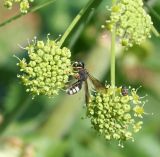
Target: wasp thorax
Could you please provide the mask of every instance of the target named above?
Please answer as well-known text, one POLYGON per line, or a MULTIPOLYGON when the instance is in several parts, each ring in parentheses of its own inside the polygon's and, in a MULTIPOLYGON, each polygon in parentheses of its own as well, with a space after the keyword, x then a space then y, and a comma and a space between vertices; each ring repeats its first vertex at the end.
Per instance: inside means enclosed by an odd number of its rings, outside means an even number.
POLYGON ((144 114, 144 110, 143 107, 145 102, 141 100, 141 99, 138 95, 136 90, 135 89, 129 90, 131 91, 127 94, 123 95, 122 91, 122 87, 118 88, 114 88, 114 89, 109 86, 108 86, 106 91, 105 93, 101 93, 97 92, 92 95, 90 102, 87 107, 87 116, 91 119, 91 123, 94 129, 95 129, 101 134, 108 140, 114 139, 119 141, 126 140, 130 140, 128 139, 134 140, 133 135, 134 132, 138 132, 140 130, 143 123, 142 120, 144 114))
POLYGON ((18 76, 21 80, 23 84, 27 87, 27 92, 31 92, 34 95, 42 95, 53 96, 58 93, 59 89, 63 88, 64 87, 66 82, 68 82, 68 78, 71 73, 72 69, 70 60, 71 54, 70 50, 64 47, 65 48, 60 48, 59 44, 56 42, 48 38, 46 42, 35 40, 29 45, 26 48, 29 59, 27 62, 25 58, 24 58, 17 64, 20 68, 20 73, 18 76), (64 53, 65 51, 65 56, 63 55, 64 53))
POLYGON ((141 0, 121 0, 111 7, 111 13, 110 20, 107 20, 106 23, 106 28, 111 30, 112 32, 115 28, 117 36, 120 38, 120 41, 123 47, 124 46, 130 47, 134 44, 139 44, 147 38, 150 37, 150 33, 151 29, 153 22, 152 24, 151 18, 146 12, 143 8, 143 1, 141 0))
POLYGON ((13 5, 13 3, 19 3, 20 11, 22 13, 27 13, 29 8, 30 8, 30 3, 34 1, 35 0, 4 0, 4 6, 9 9, 11 9, 13 5))

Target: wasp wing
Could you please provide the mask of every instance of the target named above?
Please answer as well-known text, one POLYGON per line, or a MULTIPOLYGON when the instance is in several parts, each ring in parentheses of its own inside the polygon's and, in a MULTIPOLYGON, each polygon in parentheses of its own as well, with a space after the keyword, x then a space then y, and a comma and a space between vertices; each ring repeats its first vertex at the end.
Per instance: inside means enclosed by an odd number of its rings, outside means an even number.
POLYGON ((106 91, 106 87, 98 80, 88 73, 88 76, 93 85, 97 91, 102 91, 102 92, 106 91))
POLYGON ((86 105, 88 105, 90 97, 88 86, 88 83, 86 79, 85 81, 85 99, 86 105))

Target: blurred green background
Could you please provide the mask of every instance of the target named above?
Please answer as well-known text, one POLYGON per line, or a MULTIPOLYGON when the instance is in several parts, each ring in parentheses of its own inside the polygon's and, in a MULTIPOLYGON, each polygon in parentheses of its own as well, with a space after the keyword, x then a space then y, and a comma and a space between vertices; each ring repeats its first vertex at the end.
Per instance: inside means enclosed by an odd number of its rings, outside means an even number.
MULTIPOLYGON (((127 51, 125 51, 117 44, 116 82, 117 86, 125 85, 135 87, 143 86, 138 92, 142 96, 147 95, 148 103, 145 104, 145 111, 150 114, 144 116, 144 123, 143 128, 139 133, 135 135, 135 142, 125 142, 123 149, 119 147, 117 142, 110 141, 106 141, 95 132, 91 127, 89 120, 85 118, 84 90, 74 96, 68 96, 63 92, 54 98, 39 96, 32 100, 30 95, 24 91, 26 90, 16 77, 18 70, 16 64, 17 60, 12 56, 15 54, 20 57, 25 56, 25 52, 17 46, 19 44, 23 46, 27 45, 27 39, 33 39, 35 35, 40 39, 46 39, 46 35, 49 33, 51 34, 50 38, 57 39, 59 34, 63 34, 73 19, 82 7, 86 4, 86 0, 77 1, 73 0, 57 0, 56 2, 34 13, 28 14, 3 27, 0 27, 0 134, 0 157, 92 157, 160 157, 160 51, 160 39, 152 35, 152 38, 148 40, 140 46, 135 46, 127 51)), ((72 60, 83 60, 91 74, 104 82, 110 82, 110 51, 110 34, 101 29, 101 26, 104 22, 107 16, 106 5, 110 4, 110 0, 103 0, 90 21, 84 27, 80 27, 72 37, 67 40, 66 45, 70 47, 72 54, 72 60)), ((16 14, 18 10, 16 5, 10 12, 4 8, 1 0, 0 5, 0 23, 16 14)), ((151 0, 146 3, 160 15, 160 0, 151 0)), ((160 33, 160 18, 154 14, 153 10, 148 10, 156 28, 160 33)), ((34 1, 33 7, 46 0, 34 1)))

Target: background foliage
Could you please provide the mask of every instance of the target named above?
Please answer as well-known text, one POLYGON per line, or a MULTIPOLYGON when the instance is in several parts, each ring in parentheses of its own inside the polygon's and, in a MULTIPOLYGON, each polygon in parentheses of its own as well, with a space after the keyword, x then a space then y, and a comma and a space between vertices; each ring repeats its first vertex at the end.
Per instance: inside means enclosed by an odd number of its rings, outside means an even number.
MULTIPOLYGON (((107 142, 95 133, 87 119, 82 120, 82 117, 85 117, 84 98, 84 90, 74 96, 68 96, 63 92, 55 98, 49 98, 42 96, 36 97, 33 101, 29 94, 25 92, 25 89, 16 77, 17 71, 16 62, 18 61, 12 56, 15 54, 20 57, 24 56, 25 52, 16 45, 18 44, 25 46, 27 43, 27 39, 31 39, 35 36, 42 39, 46 39, 46 34, 50 33, 52 38, 57 39, 58 35, 63 33, 81 8, 86 4, 85 0, 78 1, 72 0, 60 0, 34 13, 28 14, 9 24, 0 28, 0 113, 0 130, 1 134, 0 143, 0 157, 26 157, 30 157, 34 156, 41 157, 83 157, 104 157, 108 156, 113 157, 133 157, 137 156, 144 157, 156 157, 160 155, 160 127, 159 123, 160 119, 160 64, 159 60, 160 56, 160 39, 152 35, 152 38, 144 43, 140 46, 135 46, 126 52, 117 45, 116 85, 123 85, 135 87, 143 86, 139 91, 140 95, 148 94, 148 102, 145 106, 146 112, 155 114, 145 116, 143 128, 135 137, 135 142, 126 142, 123 149, 119 148, 117 142, 107 142)), ((109 32, 102 31, 101 26, 107 17, 105 6, 110 4, 109 0, 104 0, 90 21, 84 29, 69 39, 66 43, 71 48, 72 54, 72 60, 84 60, 91 74, 103 81, 110 81, 109 61, 110 36, 109 32)), ((1 0, 0 5, 0 23, 17 13, 17 5, 11 11, 5 10, 1 0)), ((158 0, 148 1, 148 5, 160 15, 160 3, 158 0)), ((152 10, 148 10, 152 17, 155 26, 159 32, 160 18, 156 16, 152 10)), ((34 2, 34 7, 43 0, 34 2)))

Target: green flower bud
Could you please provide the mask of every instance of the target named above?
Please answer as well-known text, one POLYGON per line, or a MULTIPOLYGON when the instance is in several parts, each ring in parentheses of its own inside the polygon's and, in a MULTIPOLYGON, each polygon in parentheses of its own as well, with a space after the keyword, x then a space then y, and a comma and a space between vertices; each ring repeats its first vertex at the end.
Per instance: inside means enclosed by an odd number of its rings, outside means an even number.
POLYGON ((110 20, 107 20, 106 22, 106 26, 104 26, 105 29, 105 27, 112 31, 114 30, 116 31, 116 35, 119 37, 121 45, 123 46, 130 47, 134 45, 135 44, 141 44, 146 38, 150 38, 151 35, 150 34, 151 28, 153 24, 150 17, 143 8, 143 1, 141 0, 120 0, 108 10, 112 11, 111 12, 110 20))
POLYGON ((96 92, 92 95, 90 100, 87 106, 87 117, 89 117, 91 121, 92 126, 102 135, 108 140, 114 139, 119 141, 132 139, 131 140, 133 141, 133 134, 134 132, 138 132, 141 128, 142 121, 139 121, 139 118, 142 118, 144 113, 143 105, 135 89, 131 89, 128 95, 124 96, 122 95, 121 91, 121 87, 117 88, 112 88, 108 85, 105 92, 96 92), (139 105, 138 106, 135 102, 137 99, 139 103, 139 105))
POLYGON ((28 0, 22 0, 20 3, 20 11, 23 13, 27 13, 30 6, 29 7, 29 3, 28 0))
POLYGON ((69 49, 65 48, 60 48, 58 44, 54 41, 52 41, 48 37, 47 42, 34 40, 26 49, 28 51, 28 55, 29 59, 27 62, 25 58, 24 57, 21 61, 19 58, 19 63, 17 64, 19 67, 21 72, 18 76, 22 81, 22 82, 27 88, 27 92, 31 92, 34 95, 42 95, 53 96, 58 93, 59 90, 63 88, 68 81, 68 77, 72 72, 72 68, 70 59, 71 53, 69 49), (68 54, 65 58, 67 59, 62 62, 61 57, 62 52, 68 54), (57 52, 58 49, 59 53, 54 53, 56 54, 51 53, 54 51, 57 52))
POLYGON ((43 41, 37 41, 37 48, 42 49, 43 49, 45 44, 44 43, 43 41))
POLYGON ((5 0, 4 2, 4 6, 9 9, 11 9, 13 4, 12 0, 5 0))
POLYGON ((22 13, 27 13, 29 8, 30 8, 30 3, 34 2, 34 0, 4 0, 4 6, 9 9, 12 9, 13 4, 15 3, 19 3, 20 11, 22 13))
POLYGON ((133 129, 134 127, 134 132, 138 132, 142 127, 143 122, 141 121, 137 122, 135 125, 134 123, 133 129))

